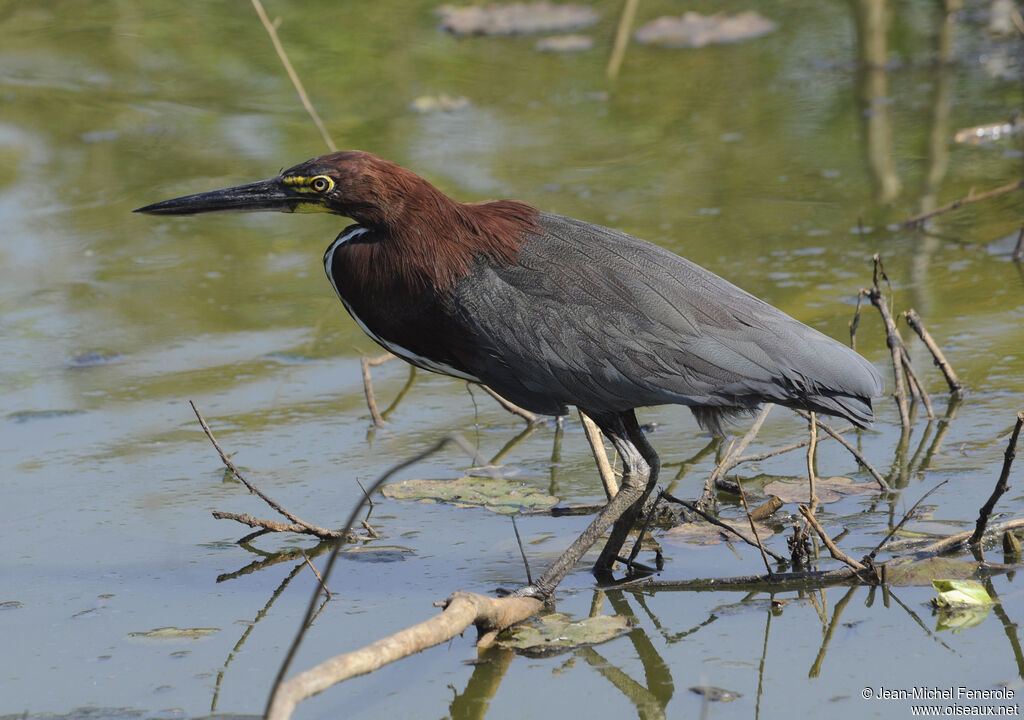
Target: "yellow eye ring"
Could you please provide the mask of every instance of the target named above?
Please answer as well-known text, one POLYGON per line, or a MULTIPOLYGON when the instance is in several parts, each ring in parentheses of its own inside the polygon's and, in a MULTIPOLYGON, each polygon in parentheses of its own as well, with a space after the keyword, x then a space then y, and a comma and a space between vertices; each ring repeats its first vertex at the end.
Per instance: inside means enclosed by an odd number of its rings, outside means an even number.
POLYGON ((320 194, 324 194, 333 189, 334 183, 328 176, 316 176, 310 182, 311 189, 320 194))

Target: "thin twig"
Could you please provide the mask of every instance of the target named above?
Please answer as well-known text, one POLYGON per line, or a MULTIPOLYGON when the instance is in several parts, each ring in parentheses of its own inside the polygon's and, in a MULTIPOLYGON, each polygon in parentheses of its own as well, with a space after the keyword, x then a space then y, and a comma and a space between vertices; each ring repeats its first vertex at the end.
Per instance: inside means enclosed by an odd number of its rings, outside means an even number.
POLYGON ((948 204, 927 212, 908 218, 901 223, 900 227, 908 227, 918 225, 930 218, 949 211, 957 209, 963 206, 984 200, 1023 188, 1024 188, 1024 180, 1009 184, 978 194, 972 194, 948 204))
MULTIPOLYGON (((931 353, 935 364, 941 371, 946 380, 952 394, 958 396, 963 393, 963 385, 933 338, 924 326, 917 312, 912 308, 902 314, 909 326, 914 330, 931 353)), ((1024 237, 1024 228, 1022 228, 1022 237, 1024 237)))
POLYGON ((809 509, 812 516, 816 510, 818 505, 818 499, 815 490, 815 457, 817 442, 817 428, 816 415, 813 411, 809 413, 809 425, 810 431, 807 455, 807 462, 810 497, 810 504, 809 509))
MULTIPOLYGON (((841 433, 849 431, 853 427, 847 426, 837 430, 821 420, 817 418, 816 422, 817 426, 839 442, 848 451, 853 455, 856 460, 872 477, 879 485, 883 491, 889 491, 890 487, 887 482, 859 450, 841 436, 841 433)), ((802 417, 809 420, 810 414, 805 411, 797 410, 796 412, 802 417)), ((807 445, 810 441, 811 440, 803 441, 799 446, 807 445)))
POLYGON ((805 505, 801 504, 798 508, 801 514, 818 535, 834 559, 842 562, 858 572, 866 570, 866 566, 850 557, 839 549, 825 531, 816 518, 813 513, 813 509, 805 505))
POLYGON ((358 478, 355 478, 355 481, 362 491, 364 496, 371 508, 375 506, 375 504, 371 496, 367 492, 365 488, 359 480, 358 478))
POLYGON ((365 397, 373 422, 376 427, 383 427, 384 421, 378 408, 374 391, 370 369, 370 359, 364 355, 360 360, 361 364, 362 376, 365 397))
POLYGON ((479 386, 500 404, 508 411, 522 418, 529 424, 534 424, 542 420, 538 415, 519 406, 511 402, 486 385, 479 386))
POLYGON ((699 504, 706 505, 711 502, 717 481, 738 464, 743 453, 758 433, 774 405, 773 403, 765 403, 746 434, 736 443, 730 447, 727 453, 714 469, 705 482, 699 504))
POLYGON ((304 107, 313 121, 330 151, 335 152, 337 148, 328 133, 317 112, 310 101, 298 76, 291 64, 278 36, 275 24, 270 21, 260 0, 252 0, 253 5, 264 27, 267 32, 282 63, 304 107))
POLYGON ((918 506, 929 496, 949 481, 944 480, 925 493, 904 515, 898 524, 891 529, 878 545, 869 553, 865 556, 864 561, 869 564, 872 562, 877 554, 914 514, 918 506))
POLYGON ((617 479, 607 455, 601 431, 590 417, 582 411, 578 412, 588 443, 591 448, 606 494, 609 500, 617 494, 619 486, 617 479))
POLYGON ((634 19, 639 0, 626 0, 620 18, 612 51, 606 71, 608 79, 613 80, 617 77, 620 68, 629 42, 630 32, 634 19))
MULTIPOLYGON (((975 531, 965 531, 938 540, 916 551, 917 557, 941 554, 968 541, 975 531)), ((1024 518, 1017 518, 1008 521, 997 523, 986 528, 986 533, 992 534, 1024 528, 1024 518)))
MULTIPOLYGON (((758 545, 755 541, 751 540, 738 530, 719 520, 701 509, 695 504, 685 501, 666 492, 662 491, 660 495, 667 500, 679 504, 700 516, 705 520, 736 536, 751 546, 758 547, 758 545)), ((766 548, 763 550, 778 562, 787 563, 788 559, 766 548)))
POLYGON ((935 416, 929 395, 923 385, 913 368, 908 352, 905 346, 901 348, 901 362, 913 395, 920 398, 925 407, 928 419, 933 420, 935 416))
POLYGON ((856 333, 859 325, 862 307, 862 298, 870 292, 866 289, 860 289, 858 292, 856 305, 854 315, 849 324, 850 340, 850 344, 852 349, 856 350, 856 333))
POLYGON ((1024 422, 1024 411, 1019 411, 1017 415, 1015 424, 1010 436, 1004 456, 1004 461, 1001 472, 995 487, 989 498, 980 510, 975 530, 968 541, 968 545, 976 545, 981 540, 992 511, 997 501, 1009 488, 1008 480, 1011 467, 1015 458, 1016 445, 1024 422))
POLYGON ((305 563, 310 569, 320 583, 322 589, 327 599, 331 599, 332 594, 327 587, 322 576, 305 554, 303 555, 305 563))
POLYGON ((312 535, 324 540, 337 540, 352 541, 357 540, 358 536, 348 530, 332 530, 304 523, 286 523, 258 518, 248 514, 241 514, 222 511, 212 511, 212 516, 216 519, 226 519, 235 521, 253 528, 260 528, 260 532, 250 534, 239 540, 237 544, 243 544, 266 532, 285 532, 312 535))
POLYGON ((723 588, 762 592, 767 590, 778 591, 791 587, 802 589, 806 589, 813 585, 823 586, 836 584, 853 583, 875 584, 869 572, 860 572, 847 567, 825 571, 797 571, 768 575, 755 575, 728 577, 698 578, 685 580, 661 580, 649 577, 626 581, 616 584, 616 590, 650 589, 655 590, 715 590, 723 588))
POLYGON ((316 527, 302 520, 286 510, 279 504, 273 500, 248 481, 225 453, 214 436, 212 431, 194 402, 190 400, 189 402, 204 432, 215 448, 225 466, 239 482, 243 484, 251 493, 256 495, 277 512, 290 521, 305 528, 314 534, 318 534, 316 527))
POLYGON ((740 490, 739 495, 744 508, 746 517, 750 528, 759 549, 768 575, 772 577, 773 573, 766 553, 758 533, 748 505, 747 500, 738 476, 737 475, 736 480, 740 490))
POLYGON ((528 585, 532 585, 532 577, 529 563, 517 525, 515 515, 510 515, 516 540, 524 563, 525 571, 528 585))
POLYGON ((873 257, 874 268, 873 273, 873 286, 867 293, 871 302, 880 311, 886 331, 886 339, 891 355, 895 387, 894 391, 901 422, 901 427, 906 428, 910 427, 903 373, 902 351, 903 343, 889 310, 886 299, 879 286, 879 276, 888 281, 880 256, 877 252, 873 257))

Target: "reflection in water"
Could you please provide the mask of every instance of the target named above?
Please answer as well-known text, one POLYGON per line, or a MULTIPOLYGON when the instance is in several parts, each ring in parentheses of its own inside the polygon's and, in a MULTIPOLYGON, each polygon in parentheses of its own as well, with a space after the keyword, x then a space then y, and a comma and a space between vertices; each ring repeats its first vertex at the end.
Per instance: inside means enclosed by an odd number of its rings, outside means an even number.
MULTIPOLYGON (((937 39, 937 55, 931 111, 931 123, 927 145, 927 162, 919 202, 919 213, 925 213, 936 209, 938 192, 947 172, 949 160, 950 130, 950 115, 952 103, 951 74, 952 43, 956 20, 954 11, 959 9, 962 0, 946 0, 937 39)), ((912 258, 910 270, 913 293, 911 305, 929 315, 935 307, 932 294, 936 289, 930 281, 928 270, 934 254, 940 248, 941 240, 933 234, 933 228, 920 234, 917 249, 912 258)))
MULTIPOLYGON (((234 573, 226 574, 218 577, 217 582, 234 579, 293 559, 297 556, 302 556, 303 560, 295 565, 275 589, 264 605, 257 613, 251 622, 246 623, 246 628, 229 653, 217 674, 210 708, 212 712, 216 712, 222 684, 228 669, 236 654, 241 651, 250 635, 259 623, 267 614, 274 603, 291 582, 303 569, 308 567, 309 559, 318 557, 334 546, 333 542, 322 542, 308 550, 287 550, 275 553, 268 553, 251 546, 245 546, 248 551, 264 556, 264 560, 252 564, 234 573)), ((318 616, 330 600, 326 596, 314 616, 318 616)))
POLYGON ((858 77, 858 94, 864 133, 867 162, 875 186, 876 200, 879 204, 887 204, 896 199, 900 193, 901 185, 895 166, 892 136, 891 98, 888 86, 888 36, 891 12, 887 0, 853 0, 852 5, 856 22, 859 64, 858 77))
POLYGON ((463 691, 456 693, 449 706, 449 714, 452 720, 482 720, 486 715, 492 700, 495 696, 508 669, 515 657, 515 651, 498 645, 494 645, 479 652, 473 664, 474 669, 463 691))

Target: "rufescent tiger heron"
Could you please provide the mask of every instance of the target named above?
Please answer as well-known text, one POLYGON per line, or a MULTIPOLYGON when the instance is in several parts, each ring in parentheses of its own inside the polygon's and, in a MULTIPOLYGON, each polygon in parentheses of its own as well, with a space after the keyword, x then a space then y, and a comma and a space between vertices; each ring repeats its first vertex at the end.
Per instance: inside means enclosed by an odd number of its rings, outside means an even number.
POLYGON ((656 480, 660 460, 638 424, 634 408, 674 403, 689 406, 701 427, 721 435, 724 419, 767 402, 839 416, 863 427, 873 419, 871 398, 883 392, 877 371, 861 355, 678 255, 614 229, 543 211, 514 200, 474 203, 456 202, 410 170, 366 152, 342 151, 311 159, 267 180, 159 202, 136 210, 156 215, 188 215, 221 211, 327 212, 355 220, 329 246, 323 258, 328 278, 350 315, 370 337, 392 353, 421 368, 486 385, 515 404, 539 414, 563 415, 572 404, 591 417, 619 452, 624 468, 621 488, 563 556, 526 592, 548 596, 561 578, 611 526, 612 532, 596 563, 595 572, 608 573, 656 480))

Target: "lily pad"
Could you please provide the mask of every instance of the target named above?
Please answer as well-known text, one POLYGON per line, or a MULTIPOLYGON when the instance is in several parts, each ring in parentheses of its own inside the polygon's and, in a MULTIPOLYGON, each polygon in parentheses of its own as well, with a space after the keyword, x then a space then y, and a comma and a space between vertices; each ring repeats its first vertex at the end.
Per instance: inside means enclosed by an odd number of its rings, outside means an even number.
POLYGON ((128 633, 128 637, 135 638, 165 640, 196 640, 220 631, 220 628, 192 628, 160 627, 149 631, 135 632, 128 633))
POLYGON ((697 48, 715 44, 732 43, 755 38, 771 33, 777 28, 777 24, 753 11, 743 12, 732 16, 722 13, 707 16, 691 11, 680 17, 662 16, 636 30, 635 37, 639 43, 672 48, 697 48))
POLYGON ((568 616, 558 613, 552 613, 525 624, 517 625, 498 639, 497 644, 533 657, 549 656, 569 651, 580 646, 599 644, 615 638, 630 630, 630 622, 627 617, 602 615, 574 621, 568 616))
MULTIPOLYGON (((835 502, 847 495, 869 494, 876 491, 877 486, 871 483, 857 482, 850 478, 839 476, 835 476, 827 478, 815 478, 815 491, 820 505, 835 502)), ((805 477, 773 481, 763 488, 763 492, 767 495, 774 495, 785 503, 810 503, 810 497, 809 480, 805 477)))
POLYGON ((463 477, 455 480, 423 479, 412 479, 388 485, 382 491, 387 498, 452 504, 461 507, 483 507, 499 514, 512 514, 525 510, 543 510, 556 505, 559 499, 519 482, 498 478, 463 477))
MULTIPOLYGON (((718 544, 725 541, 742 542, 737 536, 714 524, 703 522, 692 522, 678 525, 666 531, 662 537, 665 542, 709 545, 718 544)), ((732 521, 724 520, 723 523, 737 530, 745 536, 753 540, 752 534, 749 523, 745 519, 741 521, 732 521)), ((761 523, 755 522, 758 538, 763 542, 776 533, 773 529, 761 523)))
POLYGON ((448 5, 438 7, 436 12, 442 17, 441 28, 456 35, 487 35, 491 36, 535 34, 549 32, 565 32, 589 26, 597 21, 599 14, 589 6, 573 3, 559 4, 547 2, 537 2, 529 3, 518 2, 485 6, 456 7, 448 5))
POLYGON ((926 586, 931 585, 936 577, 963 580, 974 577, 978 570, 978 562, 972 559, 955 558, 936 556, 917 561, 911 560, 892 562, 887 564, 885 577, 887 584, 895 586, 926 586))

